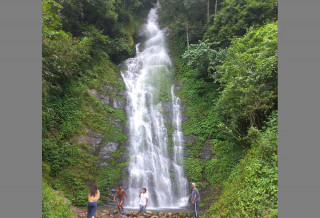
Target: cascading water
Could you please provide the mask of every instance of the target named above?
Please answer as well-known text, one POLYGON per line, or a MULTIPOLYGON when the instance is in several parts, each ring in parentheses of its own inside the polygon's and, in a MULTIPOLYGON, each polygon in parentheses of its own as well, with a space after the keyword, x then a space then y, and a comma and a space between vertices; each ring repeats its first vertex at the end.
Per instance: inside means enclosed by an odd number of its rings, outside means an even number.
POLYGON ((137 53, 136 57, 126 60, 124 64, 126 68, 120 72, 125 83, 127 95, 127 106, 126 110, 128 118, 129 128, 130 157, 128 187, 127 192, 129 199, 129 203, 128 207, 135 208, 139 207, 139 199, 138 195, 142 188, 146 188, 149 195, 149 201, 148 208, 179 208, 187 205, 188 201, 188 185, 185 177, 182 163, 183 147, 183 135, 181 129, 181 123, 180 100, 174 93, 174 87, 171 80, 171 62, 166 50, 165 36, 164 30, 159 29, 157 12, 159 5, 151 10, 143 30, 146 40, 143 44, 137 44, 136 49, 137 53), (164 104, 169 105, 172 107, 171 116, 165 116, 164 104), (143 51, 139 51, 140 46, 144 47, 143 51), (171 129, 172 134, 169 134, 169 126, 171 129))

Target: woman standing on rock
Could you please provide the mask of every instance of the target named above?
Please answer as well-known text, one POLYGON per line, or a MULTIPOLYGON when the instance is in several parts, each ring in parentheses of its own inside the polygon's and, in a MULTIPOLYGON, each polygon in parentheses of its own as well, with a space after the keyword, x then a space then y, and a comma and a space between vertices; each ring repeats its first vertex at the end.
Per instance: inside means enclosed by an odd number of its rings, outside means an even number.
POLYGON ((100 197, 100 193, 98 189, 96 184, 93 184, 90 189, 90 190, 88 194, 88 203, 87 218, 94 218, 96 217, 97 203, 97 202, 100 197))

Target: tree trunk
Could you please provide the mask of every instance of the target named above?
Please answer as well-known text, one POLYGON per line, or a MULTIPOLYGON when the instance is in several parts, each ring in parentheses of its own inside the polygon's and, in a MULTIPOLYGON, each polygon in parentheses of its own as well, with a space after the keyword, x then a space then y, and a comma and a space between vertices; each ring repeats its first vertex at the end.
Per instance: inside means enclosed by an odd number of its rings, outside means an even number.
POLYGON ((217 4, 218 0, 216 0, 215 3, 215 16, 216 14, 217 8, 217 4))
MULTIPOLYGON (((187 22, 186 24, 186 28, 187 32, 186 30, 187 42, 187 48, 189 52, 189 27, 187 22)), ((188 59, 188 69, 189 71, 190 60, 190 56, 188 59)))
MULTIPOLYGON (((209 24, 210 20, 210 0, 207 0, 207 21, 209 24)), ((218 0, 216 0, 216 1, 217 1, 218 0)))
POLYGON ((189 30, 188 23, 186 24, 186 28, 187 32, 186 30, 187 42, 187 47, 189 51, 189 30))

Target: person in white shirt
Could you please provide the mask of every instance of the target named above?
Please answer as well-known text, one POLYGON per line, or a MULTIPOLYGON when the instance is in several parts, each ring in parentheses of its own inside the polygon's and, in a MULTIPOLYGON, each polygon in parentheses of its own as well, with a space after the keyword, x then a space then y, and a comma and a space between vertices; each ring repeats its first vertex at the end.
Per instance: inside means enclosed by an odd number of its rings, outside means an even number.
POLYGON ((148 202, 148 193, 145 192, 147 191, 146 188, 143 188, 139 195, 140 200, 139 205, 140 203, 140 210, 141 212, 146 211, 146 209, 148 202))

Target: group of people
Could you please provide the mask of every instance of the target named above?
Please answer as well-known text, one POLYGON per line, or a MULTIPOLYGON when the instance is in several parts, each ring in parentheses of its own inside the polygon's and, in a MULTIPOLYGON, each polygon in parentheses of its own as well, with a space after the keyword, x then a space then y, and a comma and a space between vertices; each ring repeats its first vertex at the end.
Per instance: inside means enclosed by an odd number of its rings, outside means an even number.
MULTIPOLYGON (((128 203, 128 201, 129 201, 127 196, 124 190, 123 191, 121 184, 116 192, 114 196, 114 202, 116 202, 116 196, 118 195, 119 197, 117 202, 117 206, 120 214, 124 212, 124 209, 122 205, 123 204, 124 196, 126 197, 128 203)), ((140 208, 139 208, 141 212, 145 211, 148 204, 148 196, 147 189, 145 188, 143 188, 141 192, 139 194, 140 201, 139 202, 140 208)))
MULTIPOLYGON (((98 201, 100 197, 100 193, 96 184, 93 184, 90 189, 88 195, 88 203, 87 218, 95 218, 96 211, 97 207, 97 201, 98 201)), ((128 203, 129 201, 127 195, 123 189, 122 190, 122 185, 119 185, 119 188, 116 190, 113 201, 116 202, 116 196, 118 196, 117 205, 120 214, 124 212, 124 208, 122 207, 123 202, 125 196, 128 203)), ((192 183, 192 188, 193 188, 191 196, 191 199, 196 218, 198 218, 198 214, 197 209, 198 203, 200 200, 200 196, 199 192, 196 188, 196 187, 195 183, 192 183)), ((146 208, 148 204, 148 198, 149 198, 146 187, 145 189, 144 187, 139 194, 139 199, 140 197, 139 204, 139 211, 144 212, 142 211, 146 211, 146 208)))
MULTIPOLYGON (((96 184, 93 184, 90 189, 89 193, 88 194, 88 201, 87 218, 95 218, 96 211, 97 207, 97 202, 100 198, 100 192, 98 189, 96 184)), ((123 189, 122 190, 122 185, 119 185, 119 188, 116 190, 113 201, 116 202, 116 196, 118 196, 117 205, 120 214, 124 212, 124 209, 122 205, 123 203, 124 197, 126 197, 128 203, 129 201, 127 195, 123 189)), ((146 211, 146 208, 148 204, 148 196, 147 189, 143 188, 141 192, 139 194, 140 201, 139 202, 140 206, 140 210, 141 212, 146 211)))

